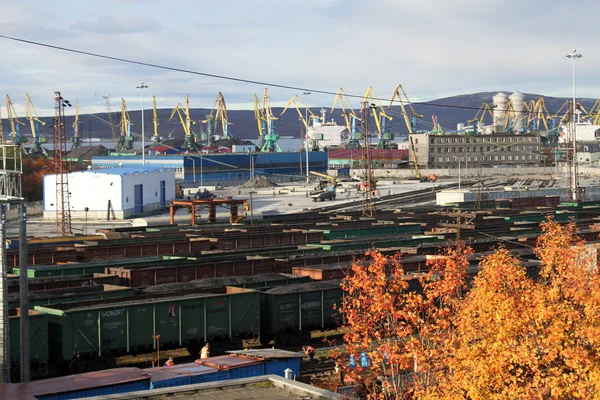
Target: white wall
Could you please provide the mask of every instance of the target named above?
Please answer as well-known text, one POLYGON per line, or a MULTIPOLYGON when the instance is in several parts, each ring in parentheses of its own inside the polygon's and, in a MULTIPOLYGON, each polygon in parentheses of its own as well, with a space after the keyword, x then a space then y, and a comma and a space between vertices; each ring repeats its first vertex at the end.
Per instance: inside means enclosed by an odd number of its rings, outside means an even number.
POLYGON ((170 200, 175 197, 175 174, 173 170, 158 170, 156 171, 142 172, 134 174, 123 175, 123 210, 127 212, 133 213, 134 209, 134 187, 139 184, 143 184, 143 200, 144 212, 152 211, 152 209, 160 208, 160 181, 165 181, 166 203, 168 205, 170 200))
MULTIPOLYGON (((122 210, 121 193, 121 176, 102 173, 96 173, 92 171, 71 172, 68 176, 70 195, 70 207, 72 211, 83 211, 87 206, 91 212, 101 211, 106 212, 109 199, 114 210, 122 210)), ((44 178, 44 211, 56 211, 56 175, 46 175, 44 178)))
MULTIPOLYGON (((173 169, 158 170, 119 175, 106 173, 106 168, 100 173, 95 170, 76 172, 69 174, 70 206, 72 218, 106 219, 108 212, 108 201, 111 200, 111 218, 123 219, 133 215, 135 211, 134 196, 134 185, 143 184, 143 199, 144 207, 143 212, 148 212, 161 208, 160 199, 160 181, 165 181, 165 205, 168 206, 170 200, 175 197, 175 173, 173 169), (86 214, 85 210, 86 207, 90 210, 86 214)), ((55 218, 56 204, 56 175, 45 175, 44 180, 44 218, 55 218)))

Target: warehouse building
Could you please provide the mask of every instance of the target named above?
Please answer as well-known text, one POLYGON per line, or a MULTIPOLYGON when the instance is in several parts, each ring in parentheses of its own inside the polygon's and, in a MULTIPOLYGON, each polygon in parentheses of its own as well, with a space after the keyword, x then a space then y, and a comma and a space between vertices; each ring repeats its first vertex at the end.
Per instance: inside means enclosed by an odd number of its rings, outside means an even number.
POLYGON ((544 157, 540 153, 541 147, 540 136, 536 134, 510 134, 506 133, 485 135, 468 135, 455 133, 432 135, 426 133, 410 134, 410 139, 412 140, 419 165, 434 168, 455 168, 459 161, 473 167, 478 166, 487 167, 500 165, 525 166, 539 165, 544 157))
MULTIPOLYGON (((68 174, 69 188, 70 194, 69 198, 71 217, 75 219, 122 219, 164 208, 168 206, 170 200, 175 197, 175 172, 171 169, 158 169, 154 167, 139 167, 123 167, 73 172, 68 174)), ((56 175, 45 175, 44 180, 44 218, 52 219, 56 217, 56 175)))

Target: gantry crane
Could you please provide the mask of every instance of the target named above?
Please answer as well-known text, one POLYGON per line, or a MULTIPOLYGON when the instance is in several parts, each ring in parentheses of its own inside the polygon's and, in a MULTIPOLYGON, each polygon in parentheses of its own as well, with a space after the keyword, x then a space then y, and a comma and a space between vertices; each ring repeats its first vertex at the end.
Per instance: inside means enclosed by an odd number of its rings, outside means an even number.
POLYGON ((153 124, 154 132, 152 138, 152 142, 154 147, 160 144, 161 140, 158 129, 159 123, 156 104, 156 99, 154 95, 153 98, 153 124))
POLYGON ((424 116, 416 112, 413 107, 408 97, 401 84, 399 84, 394 90, 390 102, 388 106, 388 110, 390 110, 396 98, 401 108, 402 116, 404 120, 408 130, 409 134, 414 133, 416 125, 416 118, 423 118, 424 116), (408 105, 410 112, 410 116, 406 109, 406 105, 408 105))
POLYGON ((540 131, 542 124, 547 132, 549 130, 548 121, 550 115, 545 105, 544 98, 540 97, 535 103, 532 99, 531 109, 529 113, 527 126, 530 127, 534 131, 540 131))
POLYGON ((81 147, 80 135, 79 124, 79 103, 80 102, 76 101, 75 110, 75 118, 73 123, 72 126, 74 130, 74 134, 72 138, 72 143, 71 150, 76 149, 81 147))
POLYGON ((600 99, 598 99, 594 104, 590 110, 585 116, 583 117, 589 120, 591 124, 598 125, 600 125, 600 99))
POLYGON ((45 122, 41 121, 38 117, 37 113, 34 106, 28 93, 26 93, 26 110, 27 120, 30 122, 31 132, 33 139, 33 143, 31 147, 28 152, 29 155, 36 154, 42 154, 46 157, 48 155, 47 151, 43 148, 42 143, 46 143, 47 139, 41 136, 41 126, 45 126, 45 122))
POLYGON ((221 131, 221 137, 225 139, 231 139, 232 136, 230 130, 230 126, 231 124, 228 119, 228 113, 225 100, 223 94, 219 92, 212 109, 209 115, 207 115, 206 119, 201 121, 204 124, 206 124, 206 142, 209 147, 213 142, 218 122, 219 120, 222 128, 221 131))
POLYGON ((362 102, 362 108, 369 104, 375 104, 379 107, 374 108, 372 113, 376 126, 378 134, 378 142, 377 146, 381 148, 389 148, 394 137, 392 133, 387 126, 386 121, 387 120, 391 121, 393 118, 386 113, 379 100, 379 98, 371 85, 364 94, 362 102))
POLYGON ((185 120, 181 111, 182 106, 180 103, 175 106, 169 119, 171 121, 176 113, 178 115, 185 134, 185 137, 183 147, 188 150, 193 151, 198 151, 199 149, 196 138, 195 134, 191 131, 191 125, 194 123, 191 119, 189 109, 189 97, 186 93, 186 99, 185 108, 183 112, 185 116, 185 120))
POLYGON ((118 152, 122 152, 133 149, 133 137, 131 133, 131 128, 132 124, 128 113, 125 100, 122 97, 121 102, 121 120, 119 125, 121 133, 120 135, 118 147, 118 152))
POLYGON ((474 133, 478 132, 479 128, 482 128, 485 124, 485 119, 486 115, 489 115, 491 119, 491 123, 493 123, 493 116, 492 107, 490 104, 483 102, 477 113, 473 119, 468 120, 468 124, 469 123, 474 125, 474 133))
POLYGON ((253 98, 254 112, 254 117, 257 122, 260 144, 260 152, 282 152, 282 150, 278 143, 279 137, 275 132, 274 121, 278 119, 273 114, 270 104, 270 100, 268 92, 268 89, 264 89, 262 106, 256 93, 253 98))
POLYGON ((7 114, 10 123, 11 129, 10 136, 12 136, 15 144, 20 145, 26 141, 24 137, 23 139, 20 134, 20 127, 25 125, 23 122, 19 121, 13 104, 9 96, 7 94, 6 98, 7 114))
POLYGON ((313 131, 310 126, 308 121, 304 117, 301 109, 296 102, 300 102, 308 116, 308 120, 315 120, 318 118, 297 95, 294 95, 289 101, 281 113, 280 116, 284 114, 290 106, 294 105, 293 106, 297 111, 299 118, 298 118, 302 123, 305 129, 306 133, 306 139, 308 142, 308 149, 311 151, 321 151, 322 149, 319 141, 323 139, 322 134, 318 134, 313 131))
POLYGON ((116 127, 116 126, 113 119, 113 115, 110 103, 110 94, 105 96, 106 95, 101 95, 97 93, 94 93, 97 95, 103 97, 105 104, 108 120, 111 132, 111 137, 117 148, 118 148, 120 141, 121 140, 117 138, 116 127))
POLYGON ((361 119, 357 117, 354 111, 347 96, 341 87, 336 94, 333 103, 331 110, 332 114, 339 101, 341 110, 341 114, 344 119, 346 127, 350 133, 350 139, 347 148, 360 148, 360 143, 362 139, 362 136, 360 132, 357 132, 356 121, 361 119))

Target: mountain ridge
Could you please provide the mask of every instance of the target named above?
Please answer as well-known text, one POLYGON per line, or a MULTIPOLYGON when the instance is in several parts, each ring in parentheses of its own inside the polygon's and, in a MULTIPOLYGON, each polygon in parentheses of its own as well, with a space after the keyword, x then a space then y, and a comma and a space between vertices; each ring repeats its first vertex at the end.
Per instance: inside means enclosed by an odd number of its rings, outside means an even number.
MULTIPOLYGON (((412 103, 415 111, 425 117, 417 122, 417 128, 425 130, 430 129, 432 118, 434 114, 438 123, 447 130, 454 130, 459 122, 466 123, 475 116, 483 102, 491 103, 493 96, 500 91, 456 95, 423 102, 412 103)), ((251 139, 259 137, 253 110, 229 110, 230 130, 233 136, 242 139, 251 139)), ((107 113, 80 114, 80 137, 111 138, 111 132, 108 124, 100 122, 98 118, 108 121, 107 113)), ((273 113, 278 119, 275 123, 276 133, 283 136, 301 137, 303 129, 296 113, 292 109, 280 116, 283 107, 273 107, 273 113)), ((178 119, 169 120, 171 109, 158 109, 159 127, 159 135, 166 138, 172 131, 172 138, 183 139, 184 132, 178 119)), ((551 114, 556 113, 570 98, 545 96, 531 93, 523 93, 526 102, 544 97, 546 107, 551 114)), ((394 118, 387 124, 395 134, 408 134, 399 106, 393 106, 389 113, 394 118)), ((129 112, 133 126, 132 130, 136 133, 141 133, 141 109, 129 112)), ((189 111, 193 121, 204 120, 211 110, 204 108, 194 108, 189 111)), ((145 113, 145 136, 150 138, 153 134, 152 112, 148 109, 145 113)), ((39 118, 47 124, 42 127, 42 135, 51 140, 53 121, 52 117, 39 118)), ((67 137, 72 138, 74 115, 66 115, 65 120, 67 128, 67 137)), ((576 100, 588 110, 594 105, 596 99, 582 98, 576 100)), ((336 109, 333 114, 327 113, 327 120, 333 119, 340 124, 344 123, 339 110, 336 109)), ((5 134, 10 131, 10 123, 4 118, 2 122, 5 134)), ((30 128, 28 123, 21 128, 21 133, 30 136, 30 128)), ((199 132, 199 122, 191 126, 194 132, 199 132)), ((312 107, 313 112, 317 113, 321 107, 312 107)), ((113 119, 117 121, 116 113, 113 113, 113 119)), ((502 91, 509 96, 511 91, 502 91)), ((23 117, 21 122, 27 122, 23 117)))

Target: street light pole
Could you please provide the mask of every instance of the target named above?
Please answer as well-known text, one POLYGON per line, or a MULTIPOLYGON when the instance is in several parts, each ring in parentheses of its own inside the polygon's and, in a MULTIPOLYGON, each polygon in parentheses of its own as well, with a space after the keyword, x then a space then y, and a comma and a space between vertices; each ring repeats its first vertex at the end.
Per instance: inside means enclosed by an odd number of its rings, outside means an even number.
POLYGON ((454 158, 458 160, 458 189, 460 192, 461 188, 461 158, 456 156, 453 156, 454 158))
MULTIPOLYGON (((305 142, 306 164, 306 181, 308 184, 310 180, 309 167, 309 160, 308 139, 308 127, 305 133, 305 142)), ((305 97, 305 121, 307 125, 308 126, 309 126, 308 115, 308 104, 307 106, 308 101, 307 97, 312 93, 308 91, 306 91, 302 93, 305 97)))
POLYGON ((577 165, 576 124, 576 73, 575 60, 582 57, 582 55, 577 53, 575 48, 572 53, 567 55, 566 57, 572 60, 572 99, 572 147, 572 156, 571 179, 571 188, 570 188, 573 201, 578 201, 577 165))
POLYGON ((196 168, 195 159, 193 158, 191 158, 193 165, 193 183, 196 183, 196 168))
POLYGON ((141 96, 142 108, 141 112, 142 124, 142 165, 145 165, 145 135, 144 114, 144 89, 149 87, 143 83, 145 82, 141 82, 139 86, 136 88, 141 89, 141 96))

